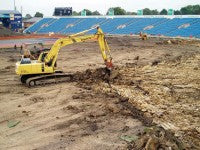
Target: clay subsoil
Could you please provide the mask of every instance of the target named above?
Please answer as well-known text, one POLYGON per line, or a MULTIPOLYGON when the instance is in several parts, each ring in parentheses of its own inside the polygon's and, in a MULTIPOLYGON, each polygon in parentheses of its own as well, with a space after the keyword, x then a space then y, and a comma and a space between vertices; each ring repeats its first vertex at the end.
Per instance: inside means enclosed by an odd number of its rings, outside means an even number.
POLYGON ((15 62, 20 59, 20 50, 8 49, 0 49, 0 149, 12 149, 16 150, 31 149, 43 150, 52 149, 114 149, 144 149, 148 150, 165 149, 200 149, 200 58, 200 41, 190 40, 174 40, 155 38, 151 38, 145 42, 135 37, 123 37, 108 37, 107 40, 112 52, 114 66, 114 70, 110 77, 105 75, 104 66, 97 42, 92 41, 79 44, 70 45, 62 49, 59 54, 58 61, 58 67, 65 72, 74 73, 74 79, 69 82, 29 88, 19 82, 19 76, 15 75, 15 62), (14 126, 10 127, 8 123, 11 122, 19 122, 14 126))

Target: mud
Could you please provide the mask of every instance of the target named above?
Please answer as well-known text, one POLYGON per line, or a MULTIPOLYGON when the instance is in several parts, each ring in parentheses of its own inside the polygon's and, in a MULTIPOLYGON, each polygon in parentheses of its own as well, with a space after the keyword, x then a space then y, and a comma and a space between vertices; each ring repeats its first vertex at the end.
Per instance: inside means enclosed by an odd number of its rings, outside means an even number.
POLYGON ((6 49, 0 49, 0 87, 0 129, 1 133, 0 140, 0 149, 90 149, 146 149, 150 150, 159 149, 199 149, 200 138, 199 137, 199 110, 200 106, 199 99, 199 60, 200 56, 199 41, 185 44, 156 44, 162 42, 166 39, 154 38, 146 41, 142 41, 136 38, 130 37, 108 37, 108 41, 111 49, 115 67, 110 77, 104 67, 97 43, 93 42, 87 42, 80 44, 71 45, 61 50, 58 60, 58 66, 66 72, 74 73, 74 77, 72 82, 64 83, 33 88, 28 88, 22 85, 19 81, 19 77, 15 75, 14 69, 15 65, 15 60, 20 60, 20 50, 6 49), (11 120, 21 121, 18 125, 12 128, 7 128, 7 122, 11 120), (132 137, 129 142, 123 139, 125 137, 132 137))

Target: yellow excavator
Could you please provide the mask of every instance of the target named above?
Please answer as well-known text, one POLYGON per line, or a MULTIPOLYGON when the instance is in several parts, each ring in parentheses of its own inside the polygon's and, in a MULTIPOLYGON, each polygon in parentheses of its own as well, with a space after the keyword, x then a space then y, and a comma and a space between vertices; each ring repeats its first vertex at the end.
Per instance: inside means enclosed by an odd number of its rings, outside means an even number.
POLYGON ((45 84, 49 82, 58 82, 68 80, 71 76, 72 75, 68 74, 61 72, 63 71, 57 70, 57 63, 56 63, 59 51, 62 47, 75 43, 84 42, 90 40, 97 40, 99 44, 102 56, 103 59, 107 69, 111 70, 113 66, 109 47, 106 40, 105 36, 101 28, 97 27, 98 28, 93 28, 68 36, 65 38, 61 38, 56 41, 48 52, 41 52, 39 56, 38 60, 32 60, 29 58, 22 57, 21 61, 17 62, 16 65, 16 74, 21 76, 21 82, 28 85, 29 86, 33 86, 43 84, 45 84), (85 34, 89 32, 89 31, 93 30, 95 29, 98 31, 94 34, 88 35, 85 34))

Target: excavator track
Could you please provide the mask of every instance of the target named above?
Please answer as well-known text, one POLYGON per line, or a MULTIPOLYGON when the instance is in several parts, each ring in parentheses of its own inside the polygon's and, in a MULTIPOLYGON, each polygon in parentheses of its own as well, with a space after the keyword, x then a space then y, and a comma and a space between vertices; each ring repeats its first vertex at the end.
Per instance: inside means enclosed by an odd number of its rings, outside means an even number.
POLYGON ((26 80, 26 84, 28 87, 32 87, 37 86, 51 84, 55 83, 68 82, 73 81, 73 76, 72 74, 62 73, 54 73, 56 74, 41 75, 33 77, 31 77, 26 80))

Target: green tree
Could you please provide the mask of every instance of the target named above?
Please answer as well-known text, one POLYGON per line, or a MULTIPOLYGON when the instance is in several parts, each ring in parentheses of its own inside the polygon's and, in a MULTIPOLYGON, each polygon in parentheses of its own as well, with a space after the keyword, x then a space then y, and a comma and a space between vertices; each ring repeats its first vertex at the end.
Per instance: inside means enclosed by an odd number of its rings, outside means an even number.
POLYGON ((92 15, 101 15, 98 11, 94 11, 93 13, 92 11, 92 15))
POLYGON ((152 11, 148 8, 144 8, 146 9, 143 9, 143 15, 152 15, 152 11))
POLYGON ((73 11, 72 14, 74 16, 79 16, 80 14, 80 12, 73 11))
POLYGON ((151 12, 152 15, 158 15, 159 13, 157 9, 153 10, 151 12))
POLYGON ((182 7, 180 11, 181 11, 181 14, 186 15, 199 15, 200 13, 200 5, 189 5, 185 7, 182 7))
POLYGON ((137 13, 133 12, 126 12, 126 15, 137 15, 137 13))
POLYGON ((109 8, 107 12, 107 16, 109 11, 111 9, 115 10, 114 11, 114 15, 126 15, 126 11, 120 7, 116 7, 112 8, 109 8))
POLYGON ((35 17, 39 17, 43 18, 43 14, 39 12, 35 12, 37 13, 33 16, 35 17))
POLYGON ((174 15, 181 15, 181 11, 177 10, 175 10, 174 13, 174 15))
POLYGON ((84 9, 86 12, 87 17, 88 16, 92 15, 92 11, 88 10, 89 9, 84 9))
POLYGON ((160 15, 167 15, 167 10, 166 9, 162 9, 160 12, 160 15))
POLYGON ((25 17, 25 19, 29 19, 33 17, 29 14, 26 14, 25 17))
POLYGON ((192 14, 192 9, 193 9, 191 5, 188 5, 188 6, 181 8, 181 12, 183 15, 187 15, 192 14))
POLYGON ((194 5, 193 8, 193 14, 198 15, 200 15, 200 5, 194 5))

